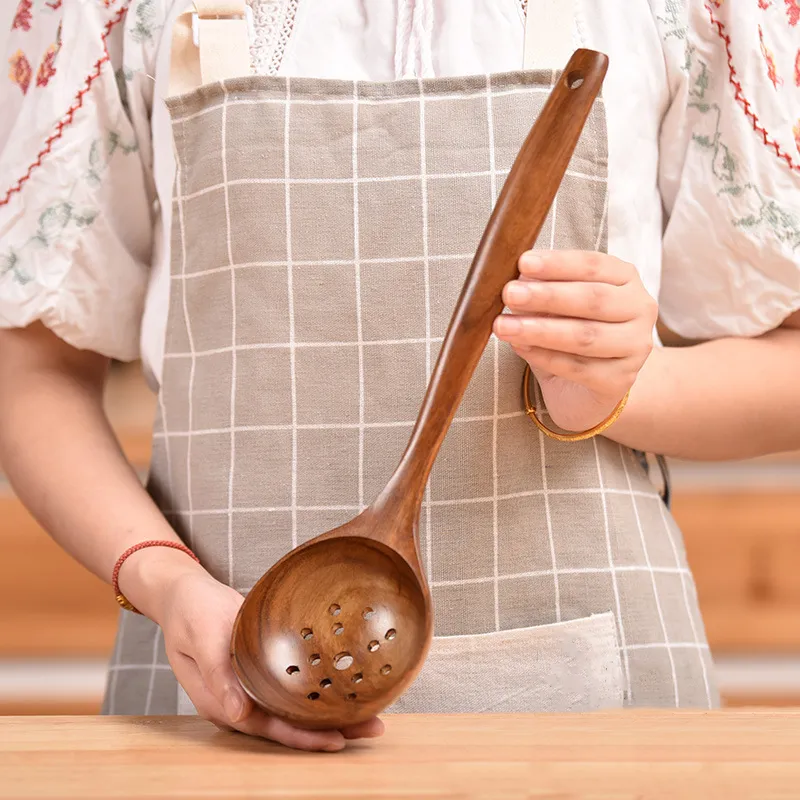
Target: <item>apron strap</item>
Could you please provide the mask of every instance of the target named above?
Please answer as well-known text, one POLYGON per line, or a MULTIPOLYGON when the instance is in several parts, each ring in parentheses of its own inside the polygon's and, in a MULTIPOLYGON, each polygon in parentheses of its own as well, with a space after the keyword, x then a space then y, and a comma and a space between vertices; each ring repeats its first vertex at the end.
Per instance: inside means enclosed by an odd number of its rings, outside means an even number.
POLYGON ((575 0, 528 0, 525 27, 523 68, 527 70, 542 69, 560 69, 566 64, 574 50, 573 34, 575 21, 575 0))
POLYGON ((194 0, 193 8, 178 17, 173 30, 169 95, 175 95, 189 91, 201 85, 248 75, 250 70, 249 31, 245 0, 194 0))

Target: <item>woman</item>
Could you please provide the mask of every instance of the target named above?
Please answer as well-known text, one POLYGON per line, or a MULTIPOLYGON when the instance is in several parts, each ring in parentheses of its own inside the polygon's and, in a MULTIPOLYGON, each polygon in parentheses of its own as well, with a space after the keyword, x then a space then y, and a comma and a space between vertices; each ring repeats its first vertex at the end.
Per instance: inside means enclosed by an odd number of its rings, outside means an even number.
POLYGON ((257 2, 249 34, 237 3, 200 3, 195 25, 184 4, 152 0, 36 6, 21 0, 14 22, 3 156, 0 425, 1 458, 17 491, 55 538, 96 574, 115 581, 123 611, 104 710, 110 713, 200 713, 217 724, 307 749, 340 749, 347 738, 380 734, 378 720, 347 731, 304 732, 264 715, 242 694, 228 663, 228 636, 243 595, 273 562, 299 543, 351 517, 373 497, 398 461, 466 268, 503 179, 556 74, 577 44, 609 53, 611 68, 542 237, 504 293, 507 305, 437 461, 422 511, 420 544, 433 591, 437 635, 422 673, 394 711, 581 710, 621 705, 714 706, 719 698, 679 532, 636 452, 700 459, 741 458, 800 446, 798 380, 786 367, 799 355, 798 155, 792 133, 794 3, 754 2, 734 15, 723 2, 447 0, 388 3, 257 2), (101 410, 107 359, 140 356, 160 399, 148 496, 122 458, 101 410), (527 361, 541 391, 540 430, 527 418, 518 392, 527 361), (657 295, 666 327, 701 344, 681 349, 652 348, 657 295), (603 436, 562 443, 550 429, 582 432, 604 422, 603 436))

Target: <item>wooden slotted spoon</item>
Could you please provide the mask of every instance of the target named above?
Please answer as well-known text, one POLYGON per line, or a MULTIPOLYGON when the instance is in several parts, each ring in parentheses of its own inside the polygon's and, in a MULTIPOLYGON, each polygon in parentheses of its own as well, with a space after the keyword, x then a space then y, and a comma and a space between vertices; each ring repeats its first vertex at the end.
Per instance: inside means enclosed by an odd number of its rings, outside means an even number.
POLYGON ((433 618, 430 595, 418 552, 418 522, 426 483, 442 442, 491 333, 493 321, 503 310, 501 295, 505 284, 518 276, 518 257, 533 245, 546 218, 606 72, 608 58, 591 50, 579 50, 573 55, 521 149, 494 208, 457 303, 407 449, 389 483, 374 502, 353 520, 298 547, 281 559, 258 581, 243 603, 234 625, 231 646, 232 665, 244 689, 266 711, 303 728, 334 729, 364 721, 387 707, 410 685, 424 662, 432 636, 433 618))

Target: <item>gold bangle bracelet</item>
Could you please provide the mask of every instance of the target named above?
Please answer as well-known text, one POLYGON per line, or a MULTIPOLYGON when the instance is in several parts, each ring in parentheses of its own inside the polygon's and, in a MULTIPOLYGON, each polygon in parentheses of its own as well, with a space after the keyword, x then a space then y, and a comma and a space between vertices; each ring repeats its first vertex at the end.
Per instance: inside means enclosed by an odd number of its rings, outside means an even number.
POLYGON ((531 371, 530 366, 526 365, 523 380, 523 393, 526 413, 535 424, 539 430, 552 439, 562 442, 574 442, 586 440, 594 437, 605 431, 618 419, 626 405, 630 395, 629 390, 617 405, 609 417, 597 425, 583 432, 565 434, 556 432, 547 427, 537 416, 535 406, 531 403, 530 394, 530 381, 531 371))

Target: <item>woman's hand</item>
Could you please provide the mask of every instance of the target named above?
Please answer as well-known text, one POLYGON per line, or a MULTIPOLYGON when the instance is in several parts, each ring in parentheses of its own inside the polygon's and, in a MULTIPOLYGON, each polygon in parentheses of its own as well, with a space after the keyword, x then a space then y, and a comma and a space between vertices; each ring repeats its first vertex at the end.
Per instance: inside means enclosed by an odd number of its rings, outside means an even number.
POLYGON ((494 332, 528 362, 540 386, 549 414, 556 425, 567 431, 583 431, 595 426, 609 416, 634 383, 652 348, 653 329, 657 318, 657 304, 644 287, 634 266, 602 253, 570 251, 528 251, 519 259, 520 279, 507 283, 502 297, 511 314, 502 314, 495 322, 494 332))
MULTIPOLYGON (((376 718, 348 729, 325 731, 308 731, 297 728, 258 709, 242 689, 230 664, 230 642, 233 624, 244 598, 233 589, 219 582, 184 554, 173 550, 149 548, 132 555, 124 564, 119 580, 123 591, 141 595, 142 589, 136 578, 137 573, 144 574, 146 558, 151 557, 146 569, 149 583, 154 583, 154 572, 171 578, 159 581, 161 589, 151 586, 149 590, 150 606, 147 610, 163 630, 167 655, 172 669, 200 715, 222 729, 235 730, 274 741, 295 749, 321 751, 339 751, 346 745, 344 740, 380 736, 384 725, 376 718), (128 574, 124 576, 128 561, 132 562, 128 574)), ((135 605, 136 597, 126 594, 135 605)))

